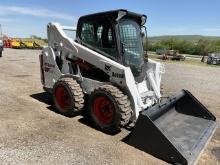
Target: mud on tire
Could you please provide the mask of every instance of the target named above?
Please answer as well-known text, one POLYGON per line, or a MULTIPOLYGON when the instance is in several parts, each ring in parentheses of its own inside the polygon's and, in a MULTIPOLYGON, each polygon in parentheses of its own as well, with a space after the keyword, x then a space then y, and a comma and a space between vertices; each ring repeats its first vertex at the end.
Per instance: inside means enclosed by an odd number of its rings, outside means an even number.
POLYGON ((54 86, 53 91, 53 99, 56 110, 61 114, 70 117, 74 116, 80 113, 82 110, 84 106, 84 94, 80 86, 77 82, 77 81, 71 78, 62 78, 58 80, 54 86))

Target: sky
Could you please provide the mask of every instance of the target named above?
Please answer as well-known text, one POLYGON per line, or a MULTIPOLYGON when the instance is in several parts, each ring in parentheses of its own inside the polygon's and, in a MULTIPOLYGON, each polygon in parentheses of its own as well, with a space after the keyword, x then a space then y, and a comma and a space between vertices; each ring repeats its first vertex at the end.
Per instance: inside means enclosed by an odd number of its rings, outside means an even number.
POLYGON ((92 13, 117 9, 125 9, 142 14, 147 15, 148 19, 146 25, 149 36, 172 35, 197 35, 216 36, 220 36, 220 0, 176 0, 103 0, 0 0, 0 24, 2 25, 3 33, 11 37, 28 37, 31 35, 36 35, 45 38, 47 37, 46 28, 47 23, 52 22, 58 22, 63 25, 70 26, 77 26, 77 21, 80 16, 92 13))

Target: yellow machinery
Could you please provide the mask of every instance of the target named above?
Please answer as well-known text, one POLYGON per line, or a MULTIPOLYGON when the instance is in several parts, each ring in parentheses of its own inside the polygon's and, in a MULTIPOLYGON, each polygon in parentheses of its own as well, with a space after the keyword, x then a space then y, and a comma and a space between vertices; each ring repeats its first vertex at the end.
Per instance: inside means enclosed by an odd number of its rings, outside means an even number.
POLYGON ((31 49, 41 49, 42 48, 39 44, 34 41, 26 41, 22 42, 24 43, 26 48, 31 49))
POLYGON ((21 49, 26 47, 24 43, 20 40, 12 40, 11 45, 11 47, 17 49, 21 49))
POLYGON ((11 45, 12 48, 19 49, 27 48, 28 49, 40 49, 43 48, 39 45, 41 44, 39 44, 34 41, 26 41, 16 40, 12 40, 11 45))
POLYGON ((33 43, 34 49, 42 49, 42 46, 39 44, 35 42, 33 43))
POLYGON ((34 42, 32 41, 24 41, 25 47, 31 49, 35 48, 34 47, 34 42))

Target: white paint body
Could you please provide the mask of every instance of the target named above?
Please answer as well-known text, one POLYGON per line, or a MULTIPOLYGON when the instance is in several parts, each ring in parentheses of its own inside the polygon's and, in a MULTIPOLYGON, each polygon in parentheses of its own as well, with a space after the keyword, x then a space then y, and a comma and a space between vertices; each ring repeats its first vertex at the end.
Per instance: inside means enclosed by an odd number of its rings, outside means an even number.
MULTIPOLYGON (((132 104, 132 108, 134 113, 133 118, 137 119, 140 111, 145 109, 149 107, 158 102, 161 96, 160 91, 161 76, 164 71, 163 65, 158 62, 149 59, 147 63, 149 69, 146 72, 146 76, 140 84, 136 82, 130 68, 122 65, 108 58, 103 55, 92 50, 76 42, 65 34, 64 30, 70 30, 74 31, 76 29, 70 27, 62 26, 57 23, 48 23, 48 47, 43 49, 42 55, 42 70, 41 74, 44 75, 44 81, 42 81, 43 86, 46 88, 52 89, 57 80, 63 76, 72 76, 79 79, 83 84, 84 78, 79 74, 75 75, 71 75, 69 65, 70 61, 66 60, 66 58, 74 59, 77 58, 81 59, 95 66, 103 71, 110 76, 110 82, 125 90, 132 104), (61 58, 63 62, 62 68, 59 69, 56 62, 56 58, 57 56, 61 58), (113 72, 118 73, 124 75, 123 78, 112 77, 113 72), (111 67, 110 71, 105 70, 105 65, 110 65, 111 67), (49 71, 47 70, 49 67, 49 71), (56 49, 56 51, 53 50, 56 49)), ((83 91, 88 94, 92 92, 84 88, 83 91)), ((95 85, 92 89, 96 88, 95 85)), ((94 80, 90 80, 91 82, 94 80)))

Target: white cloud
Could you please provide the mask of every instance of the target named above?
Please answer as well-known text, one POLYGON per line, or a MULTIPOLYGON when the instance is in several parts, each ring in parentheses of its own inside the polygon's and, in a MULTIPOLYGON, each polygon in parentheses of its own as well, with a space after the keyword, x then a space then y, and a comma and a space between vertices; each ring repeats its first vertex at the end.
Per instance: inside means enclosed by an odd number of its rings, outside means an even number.
POLYGON ((214 28, 208 28, 204 29, 204 31, 213 32, 220 32, 220 27, 216 27, 214 28))
POLYGON ((1 18, 0 16, 0 21, 1 23, 14 22, 16 20, 9 18, 1 18))
POLYGON ((46 18, 50 18, 66 20, 70 21, 74 21, 75 19, 75 17, 74 16, 63 13, 51 11, 47 9, 39 8, 19 7, 21 6, 1 6, 0 4, 0 15, 4 15, 2 16, 16 14, 28 15, 37 17, 46 18))

